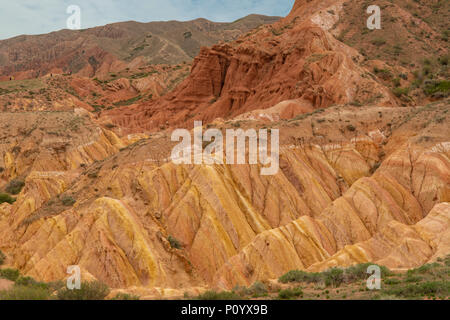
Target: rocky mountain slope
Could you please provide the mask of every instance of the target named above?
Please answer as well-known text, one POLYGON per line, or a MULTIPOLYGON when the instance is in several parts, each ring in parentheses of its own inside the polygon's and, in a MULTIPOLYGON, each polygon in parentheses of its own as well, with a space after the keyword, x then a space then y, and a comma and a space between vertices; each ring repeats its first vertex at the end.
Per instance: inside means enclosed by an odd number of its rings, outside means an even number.
MULTIPOLYGON (((449 194, 448 126, 440 120, 448 115, 449 105, 447 101, 417 109, 336 107, 305 119, 279 122, 271 126, 282 131, 281 171, 275 176, 263 177, 256 166, 178 166, 164 160, 171 148, 170 137, 162 135, 153 136, 126 147, 132 140, 124 141, 107 130, 96 129, 90 133, 88 115, 82 116, 87 137, 79 140, 61 137, 55 139, 25 135, 20 144, 31 149, 4 147, 6 151, 3 176, 20 176, 26 172, 25 185, 14 204, 3 203, 0 218, 1 246, 11 264, 37 279, 49 281, 64 278, 67 265, 80 264, 85 279, 98 279, 116 288, 144 287, 150 295, 154 287, 171 288, 181 291, 204 286, 231 288, 238 284, 247 285, 259 280, 275 278, 294 268, 322 270, 335 265, 346 266, 356 262, 374 261, 392 268, 415 267, 448 253, 449 194)), ((64 114, 49 115, 48 124, 56 123, 52 116, 63 119, 64 114)), ((241 126, 255 126, 252 121, 241 126)))
POLYGON ((336 40, 330 33, 314 24, 307 15, 301 17, 293 14, 272 25, 262 26, 234 42, 203 49, 193 63, 190 76, 169 95, 153 103, 144 103, 135 107, 112 110, 105 114, 112 122, 130 130, 153 130, 165 125, 174 126, 185 125, 195 120, 211 121, 216 118, 232 118, 243 113, 272 107, 283 101, 291 101, 283 109, 289 108, 288 115, 293 115, 333 105, 358 101, 362 103, 376 102, 383 105, 392 106, 397 104, 392 93, 370 76, 368 70, 359 65, 363 58, 358 52, 336 40))
POLYGON ((119 23, 77 31, 64 30, 44 35, 32 36, 22 36, 0 41, 0 77, 20 79, 34 78, 53 73, 70 73, 85 76, 104 76, 111 72, 135 66, 142 60, 152 64, 176 64, 184 62, 190 62, 198 53, 201 46, 208 46, 221 41, 230 41, 260 25, 277 21, 279 17, 270 17, 258 15, 251 15, 230 23, 217 23, 202 19, 185 22, 176 21, 141 23, 131 21, 119 23))
POLYGON ((447 26, 437 23, 441 17, 445 20, 449 5, 440 2, 432 7, 432 12, 424 18, 430 25, 416 17, 417 4, 411 12, 405 12, 406 4, 398 5, 390 4, 382 5, 383 17, 383 26, 381 30, 370 31, 366 26, 368 15, 364 12, 368 4, 363 1, 353 2, 343 1, 297 1, 289 16, 272 25, 264 25, 243 36, 236 41, 203 49, 194 61, 190 76, 171 94, 158 101, 109 111, 105 114, 112 122, 131 131, 158 130, 162 127, 186 125, 196 119, 209 122, 216 118, 232 118, 244 113, 253 112, 253 116, 263 113, 268 119, 290 117, 296 114, 343 103, 362 105, 374 104, 390 106, 401 105, 415 105, 429 102, 431 97, 448 97, 448 60, 449 56, 448 43, 444 36, 447 26), (399 45, 395 30, 402 34, 409 34, 403 25, 410 22, 417 24, 415 38, 410 35, 402 55, 390 55, 389 46, 399 45), (387 38, 381 46, 367 43, 380 38, 387 38), (429 30, 434 37, 425 37, 424 30, 429 30), (403 20, 398 20, 397 15, 403 15, 403 20))
POLYGON ((345 267, 358 263, 372 262, 399 270, 414 268, 450 254, 450 212, 449 109, 447 65, 436 61, 422 87, 416 86, 417 96, 395 90, 412 85, 417 78, 400 64, 370 58, 333 36, 333 26, 346 25, 349 1, 297 0, 290 15, 274 24, 261 26, 233 41, 202 49, 191 65, 143 65, 100 78, 63 75, 23 81, 0 82, 0 103, 4 104, 0 125, 0 188, 4 200, 0 207, 0 250, 6 254, 6 265, 42 281, 64 280, 68 265, 80 265, 85 281, 95 279, 144 297, 181 297, 184 292, 198 293, 208 288, 226 289, 277 278, 291 270, 322 271, 334 266, 345 267), (203 120, 205 128, 230 129, 280 129, 280 169, 275 176, 261 176, 259 165, 176 165, 168 159, 172 148, 171 129, 178 127, 192 128, 194 120, 203 120), (389 72, 394 75, 406 72, 398 87, 384 76, 389 72), (425 89, 438 88, 429 95, 425 89))

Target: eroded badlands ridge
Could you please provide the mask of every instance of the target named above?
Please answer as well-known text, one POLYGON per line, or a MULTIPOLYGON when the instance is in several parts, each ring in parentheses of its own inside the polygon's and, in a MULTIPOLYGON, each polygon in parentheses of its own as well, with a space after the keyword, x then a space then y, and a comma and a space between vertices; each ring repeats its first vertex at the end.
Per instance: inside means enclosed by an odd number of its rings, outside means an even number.
POLYGON ((194 119, 209 122, 217 118, 231 118, 250 111, 270 108, 285 100, 291 102, 277 111, 286 117, 320 108, 357 101, 364 103, 375 100, 379 105, 393 106, 397 105, 395 98, 389 90, 369 76, 366 69, 358 64, 364 59, 357 51, 336 40, 329 32, 313 23, 308 15, 299 17, 294 10, 291 15, 272 25, 265 25, 231 43, 216 45, 210 48, 203 48, 194 61, 190 76, 170 94, 155 102, 127 108, 108 111, 103 115, 116 124, 131 131, 152 130, 162 127, 190 126, 194 119))
POLYGON ((46 154, 45 139, 40 142, 39 155, 33 163, 25 164, 20 156, 8 155, 8 172, 20 172, 21 167, 33 168, 26 179, 26 186, 13 205, 3 204, 0 217, 1 247, 12 265, 37 279, 49 281, 64 278, 67 265, 80 265, 87 279, 97 278, 116 288, 140 287, 189 288, 208 285, 226 288, 276 277, 292 269, 322 270, 335 265, 343 266, 358 262, 374 261, 392 268, 406 268, 420 265, 448 253, 450 164, 448 157, 448 126, 435 120, 448 113, 448 102, 417 109, 379 108, 369 109, 337 107, 302 120, 280 122, 276 125, 282 131, 281 170, 277 175, 269 177, 260 176, 258 166, 178 166, 164 160, 164 154, 159 158, 150 158, 155 144, 170 151, 169 137, 157 136, 130 146, 117 153, 117 149, 129 144, 104 129, 91 136, 89 142, 74 142, 59 152, 60 165, 54 167, 46 154), (68 195, 77 202, 72 207, 65 207, 59 203, 68 195), (169 236, 179 241, 181 247, 177 249, 170 246, 169 236), (307 134, 297 128, 311 127, 311 122, 317 126, 307 134), (346 130, 349 122, 358 127, 356 133, 346 130), (328 130, 331 136, 322 139, 321 130, 328 130))
MULTIPOLYGON (((33 86, 34 93, 9 88, 0 98, 5 107, 0 115, 0 185, 2 189, 13 180, 23 180, 25 184, 14 203, 0 204, 0 250, 6 254, 6 264, 39 280, 48 281, 65 279, 68 265, 80 265, 85 280, 98 279, 112 287, 137 292, 143 296, 176 297, 190 290, 196 292, 209 288, 231 289, 236 285, 249 285, 258 280, 274 279, 294 268, 313 271, 365 262, 374 262, 396 269, 415 267, 450 254, 450 183, 448 99, 415 105, 416 97, 397 96, 372 70, 373 65, 387 66, 380 61, 366 61, 363 55, 332 37, 332 25, 324 24, 329 15, 339 17, 347 1, 317 1, 297 1, 291 14, 274 25, 262 26, 233 42, 202 49, 187 79, 189 65, 139 67, 102 80, 68 76, 57 76, 16 84, 33 86), (171 129, 178 126, 190 128, 196 120, 204 120, 205 128, 280 129, 280 170, 275 176, 261 176, 258 165, 176 165, 168 160, 174 143, 170 141, 171 129)), ((393 66, 392 72, 406 72, 404 68, 393 66)))

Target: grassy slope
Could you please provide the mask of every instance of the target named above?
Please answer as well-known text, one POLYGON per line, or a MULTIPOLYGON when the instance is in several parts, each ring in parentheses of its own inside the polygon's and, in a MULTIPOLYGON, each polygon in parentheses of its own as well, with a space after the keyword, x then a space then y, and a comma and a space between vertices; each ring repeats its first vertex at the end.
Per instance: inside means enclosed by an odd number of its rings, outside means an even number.
POLYGON ((318 300, 402 300, 410 299, 419 300, 450 300, 450 255, 445 258, 439 259, 437 262, 403 272, 394 272, 382 267, 382 282, 380 290, 368 290, 367 285, 367 279, 370 275, 365 272, 370 264, 359 265, 344 269, 333 269, 320 273, 310 273, 294 270, 284 275, 276 282, 263 283, 258 282, 247 288, 238 286, 229 292, 221 292, 209 291, 197 297, 199 300, 249 299, 318 300))

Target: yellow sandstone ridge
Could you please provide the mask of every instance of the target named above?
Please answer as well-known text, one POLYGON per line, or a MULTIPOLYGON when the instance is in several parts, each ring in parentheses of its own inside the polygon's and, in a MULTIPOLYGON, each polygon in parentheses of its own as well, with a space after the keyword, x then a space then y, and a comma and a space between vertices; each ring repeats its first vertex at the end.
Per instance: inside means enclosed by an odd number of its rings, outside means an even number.
MULTIPOLYGON (((393 146, 387 145, 386 150, 392 150, 383 160, 380 155, 385 138, 378 130, 337 142, 283 144, 280 150, 280 170, 275 176, 261 176, 259 165, 176 165, 171 162, 155 160, 150 151, 157 138, 140 140, 125 148, 135 137, 119 138, 111 132, 99 128, 89 136, 47 158, 48 152, 44 149, 27 168, 26 185, 13 205, 0 205, 0 248, 16 268, 38 280, 51 281, 67 278, 67 266, 80 265, 84 279, 98 279, 117 289, 127 289, 154 297, 174 296, 187 289, 212 287, 230 289, 237 285, 249 285, 258 280, 274 279, 293 269, 315 271, 369 261, 395 268, 415 267, 449 253, 450 162, 448 148, 440 144, 417 144, 410 139, 393 146), (74 201, 65 206, 62 201, 66 196, 74 201)), ((10 160, 18 168, 22 167, 20 157, 10 160)), ((400 141, 395 135, 391 141, 400 141)))

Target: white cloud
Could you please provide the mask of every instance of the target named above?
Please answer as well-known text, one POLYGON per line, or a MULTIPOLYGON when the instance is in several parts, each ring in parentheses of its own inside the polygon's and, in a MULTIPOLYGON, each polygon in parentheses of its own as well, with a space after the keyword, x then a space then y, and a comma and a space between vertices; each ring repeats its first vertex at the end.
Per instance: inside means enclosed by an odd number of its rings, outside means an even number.
POLYGON ((283 16, 287 15, 295 0, 155 0, 110 0, 106 1, 90 0, 16 0, 12 1, 6 0, 0 0, 0 40, 23 34, 38 34, 51 32, 66 28, 66 21, 68 17, 65 9, 72 4, 80 6, 82 15, 82 27, 87 28, 121 21, 134 20, 144 22, 163 20, 189 20, 201 17, 216 21, 232 21, 252 13, 283 16))

